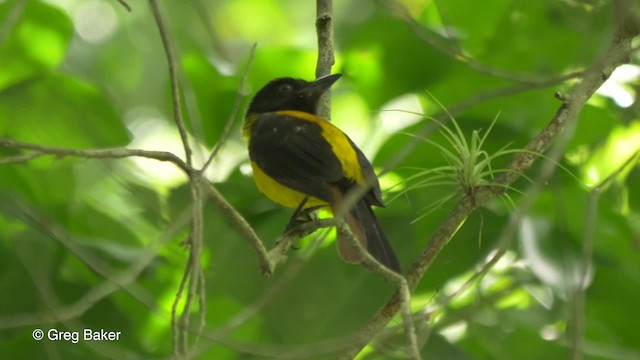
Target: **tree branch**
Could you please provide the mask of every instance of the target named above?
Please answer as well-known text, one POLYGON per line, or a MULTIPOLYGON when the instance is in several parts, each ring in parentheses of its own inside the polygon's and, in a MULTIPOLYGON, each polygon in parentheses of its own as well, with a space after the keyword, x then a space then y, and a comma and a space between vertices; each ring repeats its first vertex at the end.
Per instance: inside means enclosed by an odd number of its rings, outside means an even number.
POLYGON ((525 84, 517 84, 489 90, 485 92, 477 94, 462 101, 433 116, 434 121, 429 122, 424 125, 407 144, 383 164, 381 173, 385 173, 390 169, 394 169, 404 159, 411 154, 416 147, 422 143, 422 138, 426 138, 431 133, 450 121, 450 117, 454 117, 464 111, 484 102, 495 99, 521 93, 526 91, 553 86, 568 80, 578 78, 582 76, 583 72, 572 72, 565 75, 562 75, 525 84))
POLYGON ((116 0, 119 4, 123 6, 128 12, 131 12, 132 10, 129 4, 124 0, 116 0))
POLYGON ((169 68, 173 104, 174 120, 178 128, 183 145, 187 164, 191 166, 192 164, 192 151, 189 143, 188 136, 182 114, 182 110, 179 85, 176 62, 172 45, 165 25, 156 0, 149 0, 165 51, 169 68))
MULTIPOLYGON (((496 179, 497 186, 479 188, 473 197, 466 197, 457 204, 444 222, 437 230, 417 260, 413 263, 406 276, 409 287, 413 291, 437 256, 470 214, 489 200, 504 193, 508 187, 512 183, 531 166, 537 157, 534 153, 541 153, 548 149, 554 139, 560 137, 560 145, 553 151, 559 156, 571 137, 572 131, 563 134, 563 130, 567 128, 573 131, 579 113, 587 101, 608 78, 614 69, 628 61, 631 49, 631 40, 640 33, 639 19, 631 11, 619 11, 620 7, 628 2, 620 0, 615 2, 617 10, 614 22, 617 28, 609 48, 585 73, 581 81, 572 90, 569 95, 557 95, 563 102, 555 115, 545 128, 526 146, 527 152, 517 152, 509 166, 510 171, 504 173, 496 179)), ((384 307, 373 316, 365 327, 355 336, 353 345, 340 354, 339 359, 352 359, 391 319, 400 307, 399 294, 397 290, 384 307)), ((543 164, 555 169, 553 157, 549 157, 543 164)), ((542 171, 547 175, 553 171, 542 171)))
MULTIPOLYGON (((316 78, 331 74, 331 69, 335 62, 334 56, 333 35, 333 13, 332 0, 316 0, 316 28, 318 43, 318 56, 316 68, 316 78)), ((319 116, 326 119, 330 119, 331 113, 331 96, 329 89, 319 102, 317 111, 319 116)))
POLYGON ((117 159, 131 157, 142 157, 172 163, 183 171, 187 175, 191 172, 191 168, 182 160, 172 153, 161 151, 153 151, 137 149, 116 148, 93 150, 84 150, 50 146, 46 146, 18 141, 6 138, 0 138, 0 147, 15 149, 28 150, 32 151, 38 155, 27 155, 8 157, 9 161, 4 160, 0 160, 0 164, 5 163, 20 162, 34 159, 41 156, 51 156, 64 157, 68 156, 91 159, 117 159))

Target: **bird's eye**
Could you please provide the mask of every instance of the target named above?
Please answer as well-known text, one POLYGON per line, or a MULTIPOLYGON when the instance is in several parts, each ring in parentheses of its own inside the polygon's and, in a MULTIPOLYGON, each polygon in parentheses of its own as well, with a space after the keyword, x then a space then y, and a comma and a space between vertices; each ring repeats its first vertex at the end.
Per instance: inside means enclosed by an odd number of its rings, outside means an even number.
POLYGON ((293 90, 293 86, 290 84, 283 84, 278 88, 279 92, 286 93, 292 92, 293 90))

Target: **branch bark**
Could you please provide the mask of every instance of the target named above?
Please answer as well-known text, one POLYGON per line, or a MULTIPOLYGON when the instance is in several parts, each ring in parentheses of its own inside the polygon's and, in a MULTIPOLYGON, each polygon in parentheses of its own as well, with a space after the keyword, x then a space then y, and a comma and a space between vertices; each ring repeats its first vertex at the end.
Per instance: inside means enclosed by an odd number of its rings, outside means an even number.
POLYGON ((0 147, 33 151, 36 154, 31 154, 11 157, 8 163, 28 161, 40 156, 50 156, 65 157, 70 156, 91 159, 119 159, 129 157, 143 157, 165 162, 170 162, 179 168, 187 175, 193 170, 182 160, 172 153, 161 151, 153 151, 137 149, 115 148, 94 150, 74 149, 51 146, 47 146, 23 142, 5 138, 0 138, 0 147))
MULTIPOLYGON (((316 5, 316 28, 318 43, 318 56, 316 70, 316 78, 331 74, 331 69, 335 62, 334 56, 333 37, 333 11, 332 0, 317 0, 316 5)), ((319 116, 326 119, 330 119, 331 112, 330 107, 331 99, 330 90, 325 93, 319 104, 317 112, 319 116)))
POLYGON ((174 120, 178 129, 185 152, 186 163, 192 166, 192 150, 190 146, 185 124, 182 114, 182 110, 180 94, 180 88, 174 51, 158 5, 156 0, 149 0, 160 35, 167 59, 171 83, 171 89, 173 104, 174 120))

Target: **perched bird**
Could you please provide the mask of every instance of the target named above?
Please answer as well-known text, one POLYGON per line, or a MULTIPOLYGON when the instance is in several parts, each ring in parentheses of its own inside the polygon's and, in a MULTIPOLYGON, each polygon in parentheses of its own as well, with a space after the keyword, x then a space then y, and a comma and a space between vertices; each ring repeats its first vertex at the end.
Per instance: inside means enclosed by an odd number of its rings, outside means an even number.
MULTIPOLYGON (((255 181, 259 190, 272 200, 286 207, 311 210, 322 207, 329 207, 334 214, 339 214, 349 192, 361 188, 364 195, 353 205, 344 218, 354 235, 373 257, 390 269, 400 273, 399 263, 373 211, 370 206, 384 206, 378 181, 371 164, 357 146, 339 129, 327 120, 318 116, 316 112, 319 99, 342 75, 335 74, 320 78, 312 82, 291 78, 279 78, 270 82, 257 92, 248 107, 242 131, 248 143, 249 155, 255 181)), ((338 251, 342 258, 348 263, 361 263, 361 256, 345 235, 338 232, 338 251)))

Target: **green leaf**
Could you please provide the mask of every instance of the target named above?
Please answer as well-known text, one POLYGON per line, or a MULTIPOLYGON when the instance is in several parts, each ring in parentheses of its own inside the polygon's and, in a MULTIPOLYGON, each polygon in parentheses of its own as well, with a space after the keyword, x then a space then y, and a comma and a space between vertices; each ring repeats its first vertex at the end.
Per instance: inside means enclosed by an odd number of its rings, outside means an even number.
POLYGON ((414 91, 422 91, 429 88, 432 83, 441 80, 451 65, 451 61, 426 44, 404 24, 384 13, 376 15, 363 25, 345 32, 345 36, 338 38, 341 46, 347 50, 344 63, 340 71, 353 80, 354 86, 365 98, 372 109, 379 109, 383 104, 392 99, 403 94, 414 91))
POLYGON ((616 126, 619 122, 620 117, 615 114, 610 108, 586 104, 580 113, 580 117, 575 131, 575 135, 572 139, 567 150, 571 151, 575 150, 581 146, 587 146, 592 148, 606 141, 606 137, 602 134, 609 134, 616 126))
POLYGON ((73 32, 73 26, 67 15, 60 9, 39 1, 27 1, 22 10, 21 7, 24 1, 13 1, 13 4, 5 4, 0 7, 0 22, 5 30, 7 25, 12 25, 12 21, 16 21, 9 29, 10 31, 4 41, 0 41, 0 90, 38 74, 54 69, 61 63, 65 56, 68 44, 73 32))
MULTIPOLYGON (((219 73, 215 67, 200 53, 190 53, 183 56, 183 66, 196 95, 197 99, 207 99, 203 101, 198 101, 198 117, 191 116, 191 132, 211 147, 217 143, 231 113, 234 105, 239 86, 239 81, 238 77, 225 76, 219 73)), ((241 117, 242 112, 239 108, 234 121, 241 117)))
POLYGON ((53 74, 45 76, 33 78, 0 92, 0 136, 6 136, 22 141, 50 145, 80 148, 123 146, 128 143, 129 137, 126 127, 105 96, 98 88, 79 79, 59 74, 53 74))

